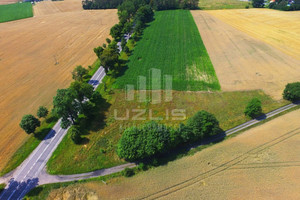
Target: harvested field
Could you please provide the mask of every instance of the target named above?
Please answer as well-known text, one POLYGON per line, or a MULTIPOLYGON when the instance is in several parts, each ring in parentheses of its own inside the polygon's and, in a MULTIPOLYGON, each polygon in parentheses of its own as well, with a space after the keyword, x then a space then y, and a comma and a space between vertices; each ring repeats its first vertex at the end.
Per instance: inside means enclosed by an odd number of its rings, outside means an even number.
POLYGON ((34 14, 35 16, 39 16, 57 13, 75 11, 81 11, 83 10, 81 2, 81 0, 65 0, 61 1, 47 1, 37 2, 35 6, 34 7, 34 14))
MULTIPOLYGON (((294 39, 289 40, 291 44, 282 37, 274 35, 275 39, 286 43, 286 48, 290 48, 295 50, 294 57, 288 55, 261 40, 255 38, 233 27, 217 18, 212 15, 214 13, 230 13, 231 9, 222 11, 192 11, 192 13, 212 62, 223 91, 263 89, 268 94, 277 99, 282 99, 281 93, 288 82, 300 81, 300 57, 297 53, 297 49, 300 45, 293 45, 300 43, 294 38, 298 36, 293 36, 294 39)), ((253 30, 260 30, 260 26, 264 30, 263 24, 269 25, 277 22, 269 21, 265 21, 262 14, 261 20, 256 19, 258 25, 260 24, 259 28, 255 28, 255 26, 251 26, 253 30)), ((268 13, 270 18, 272 17, 271 13, 280 15, 281 11, 267 10, 261 10, 261 13, 268 13)), ((298 34, 299 39, 299 29, 297 30, 297 20, 294 20, 294 34, 298 34)), ((241 23, 247 24, 247 20, 237 15, 235 18, 241 21, 241 23)), ((286 22, 292 24, 289 18, 284 18, 280 21, 286 20, 286 22)), ((253 9, 259 16, 259 10, 253 9)), ((293 12, 292 15, 297 16, 298 12, 293 12)), ((285 25, 281 29, 284 32, 285 25)), ((262 35, 267 36, 268 32, 262 35)), ((233 13, 238 11, 231 10, 233 13)), ((270 28, 271 32, 274 30, 270 28)), ((249 13, 251 14, 252 8, 249 13)))
POLYGON ((40 105, 46 105, 49 109, 52 103, 52 98, 55 94, 57 89, 67 87, 71 80, 71 72, 76 65, 82 65, 86 67, 91 64, 96 60, 96 56, 93 51, 94 47, 101 45, 109 34, 110 27, 118 22, 116 10, 102 10, 100 11, 87 11, 56 13, 56 14, 40 16, 23 20, 0 24, 0 38, 6 38, 0 40, 0 95, 0 110, 1 114, 0 119, 0 169, 2 169, 13 154, 28 137, 24 131, 19 127, 19 123, 23 115, 30 113, 34 114, 40 105))
POLYGON ((216 17, 222 21, 241 31, 246 33, 251 36, 269 44, 274 47, 291 56, 300 61, 300 11, 292 12, 285 12, 269 9, 251 9, 247 10, 243 9, 244 10, 238 10, 208 11, 208 13, 216 17))
MULTIPOLYGON (((115 178, 105 182, 106 184, 100 181, 93 181, 86 183, 77 184, 53 190, 48 197, 48 199, 61 199, 64 195, 68 194, 79 197, 83 194, 91 195, 95 199, 139 199, 149 197, 145 199, 182 199, 298 199, 300 198, 299 190, 300 186, 300 162, 299 158, 300 148, 299 144, 300 140, 300 127, 299 125, 300 113, 299 109, 250 130, 233 138, 207 148, 202 151, 190 156, 171 162, 166 165, 144 172, 130 178, 115 178)), ((38 199, 47 196, 39 190, 38 199)))

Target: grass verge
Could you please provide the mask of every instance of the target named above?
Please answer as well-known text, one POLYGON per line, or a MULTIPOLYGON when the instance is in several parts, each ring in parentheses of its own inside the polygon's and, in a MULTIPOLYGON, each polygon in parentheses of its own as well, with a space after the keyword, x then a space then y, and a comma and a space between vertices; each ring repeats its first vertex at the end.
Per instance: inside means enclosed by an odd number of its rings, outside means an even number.
POLYGON ((126 127, 143 123, 150 120, 150 116, 163 118, 159 122, 174 127, 178 126, 182 121, 172 119, 171 113, 173 109, 184 109, 187 117, 192 117, 198 110, 205 110, 215 115, 220 122, 220 126, 225 131, 249 120, 243 113, 246 106, 253 97, 257 97, 262 101, 263 111, 266 113, 289 103, 286 101, 275 101, 261 91, 229 92, 193 92, 173 91, 173 98, 172 102, 163 102, 160 104, 151 104, 150 101, 140 103, 137 99, 132 101, 126 101, 125 92, 121 90, 113 90, 109 96, 109 103, 103 106, 102 114, 105 114, 100 118, 93 120, 91 129, 85 136, 87 143, 80 145, 76 145, 70 140, 69 136, 65 137, 53 154, 47 165, 48 172, 52 174, 73 174, 87 172, 119 165, 125 162, 119 159, 116 153, 117 143, 126 127), (135 109, 144 109, 145 113, 141 116, 143 120, 134 120, 135 109), (120 117, 125 117, 127 112, 129 117, 125 120, 116 120, 115 116, 120 117), (171 114, 167 118, 167 113, 171 114))
POLYGON ((151 72, 151 82, 145 80, 145 89, 158 89, 165 88, 161 83, 167 80, 163 75, 171 75, 172 79, 172 86, 173 90, 177 90, 184 91, 188 90, 192 91, 205 90, 220 90, 220 86, 210 59, 190 11, 186 10, 170 10, 168 11, 159 11, 155 13, 155 20, 145 29, 141 40, 138 41, 131 56, 129 57, 128 68, 123 75, 116 80, 115 87, 121 89, 125 88, 126 85, 130 84, 135 86, 135 88, 144 89, 137 86, 137 78, 141 76, 148 78, 151 72), (160 70, 160 72, 150 71, 154 68, 160 70), (161 80, 159 77, 162 75, 161 80))
POLYGON ((19 3, 4 5, 0 5, 0 23, 5 22, 22 19, 25 18, 33 17, 33 13, 32 4, 29 2, 25 2, 27 3, 19 3))

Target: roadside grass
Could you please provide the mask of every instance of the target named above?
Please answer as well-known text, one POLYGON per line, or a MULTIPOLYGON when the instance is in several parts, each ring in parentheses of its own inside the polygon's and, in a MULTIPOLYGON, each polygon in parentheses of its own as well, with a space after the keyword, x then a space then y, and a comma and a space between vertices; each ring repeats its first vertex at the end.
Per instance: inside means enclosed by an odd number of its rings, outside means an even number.
MULTIPOLYGON (((220 86, 212 64, 190 11, 186 10, 171 10, 167 11, 159 11, 155 13, 155 20, 148 25, 143 34, 141 40, 137 42, 132 54, 129 58, 128 64, 128 68, 122 76, 118 77, 113 88, 124 89, 127 84, 133 84, 137 90, 137 77, 142 76, 149 78, 151 68, 155 68, 161 70, 162 80, 154 87, 159 88, 164 88, 161 84, 163 81, 163 75, 172 75, 172 86, 173 90, 187 91, 185 90, 196 91, 202 90, 207 91, 215 91, 220 90, 220 86)), ((151 85, 149 79, 146 83, 146 89, 155 89, 151 85)), ((151 79, 152 83, 157 79, 158 73, 156 77, 151 79)))
POLYGON ((22 19, 24 18, 28 18, 33 16, 33 13, 32 4, 29 2, 25 3, 19 3, 4 5, 0 5, 0 23, 5 22, 22 19))
POLYGON ((249 8, 252 8, 252 4, 249 2, 237 0, 203 0, 199 1, 199 8, 202 10, 210 10, 227 9, 245 9, 246 6, 249 5, 249 8))
MULTIPOLYGON (((33 189, 25 196, 25 199, 38 200, 48 199, 50 193, 55 190, 60 188, 61 189, 66 189, 67 187, 74 186, 74 188, 79 185, 80 188, 84 188, 82 184, 86 183, 107 184, 110 179, 116 179, 111 181, 112 183, 120 181, 122 179, 124 179, 121 172, 101 177, 83 180, 63 183, 56 183, 43 185, 33 189)), ((271 120, 298 109, 300 108, 300 105, 296 106, 298 107, 293 108, 275 116, 261 122, 242 131, 240 131, 227 137, 225 137, 223 141, 227 140, 238 135, 239 134, 257 126, 261 125, 271 120)), ((177 154, 176 159, 178 159, 182 157, 187 155, 191 156, 200 151, 213 145, 215 144, 213 143, 209 143, 211 144, 203 145, 199 146, 188 151, 182 151, 182 153, 177 154)), ((170 158, 166 158, 161 160, 161 162, 164 162, 164 160, 170 160, 170 158)), ((136 174, 140 172, 136 167, 135 172, 136 174)), ((151 166, 147 166, 146 168, 151 168, 151 166)))
POLYGON ((117 144, 123 132, 124 128, 134 125, 140 124, 150 120, 150 114, 153 117, 160 117, 164 118, 158 122, 164 123, 170 126, 177 127, 182 120, 173 120, 171 113, 173 109, 184 109, 186 113, 187 118, 190 117, 200 110, 205 110, 214 114, 219 121, 222 129, 226 130, 234 127, 249 120, 244 114, 244 110, 249 101, 254 97, 258 97, 262 102, 263 110, 264 114, 289 103, 288 101, 275 101, 270 97, 266 95, 261 91, 218 92, 193 92, 173 91, 173 100, 170 102, 163 102, 160 104, 151 104, 150 101, 141 103, 136 100, 130 101, 125 101, 125 92, 122 90, 113 90, 109 96, 109 105, 105 106, 101 111, 105 115, 100 119, 96 119, 91 122, 93 124, 91 130, 85 136, 87 143, 80 145, 75 145, 67 135, 63 140, 55 151, 47 164, 47 169, 50 174, 73 174, 87 172, 119 165, 126 162, 119 159, 116 153, 117 144), (133 118, 136 113, 135 109, 145 109, 145 114, 141 116, 141 120, 134 120, 133 118), (125 117, 127 112, 129 112, 129 118, 125 120, 116 120, 115 115, 118 117, 125 117))
MULTIPOLYGON (((41 126, 36 130, 35 134, 30 136, 23 144, 14 154, 11 158, 10 160, 0 173, 0 176, 4 176, 3 175, 10 172, 16 168, 29 156, 45 137, 56 123, 58 119, 50 113, 46 119, 42 121, 41 126)), ((92 65, 89 70, 88 74, 85 78, 85 81, 88 81, 97 70, 100 66, 100 61, 97 59, 92 65)))

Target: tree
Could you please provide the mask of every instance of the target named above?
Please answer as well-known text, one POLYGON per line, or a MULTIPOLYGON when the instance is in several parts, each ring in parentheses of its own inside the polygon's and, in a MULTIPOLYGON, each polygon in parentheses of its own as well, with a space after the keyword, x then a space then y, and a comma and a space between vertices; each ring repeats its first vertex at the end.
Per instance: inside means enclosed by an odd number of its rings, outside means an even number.
POLYGON ((115 70, 119 65, 119 55, 114 49, 108 48, 104 50, 100 57, 100 61, 105 70, 106 74, 109 70, 115 70))
POLYGON ((109 45, 111 42, 112 41, 108 38, 106 38, 106 41, 109 45))
POLYGON ((80 103, 76 98, 77 95, 75 90, 71 89, 59 89, 58 91, 57 89, 57 94, 53 99, 53 106, 54 104, 53 112, 57 114, 58 116, 62 118, 61 126, 62 128, 66 128, 72 124, 74 124, 76 119, 78 118, 78 114, 80 110, 80 103))
POLYGON ((137 160, 150 157, 163 152, 167 150, 170 146, 170 129, 165 126, 159 124, 155 122, 149 122, 142 126, 138 127, 131 127, 125 130, 118 144, 117 154, 118 154, 120 158, 123 158, 130 161, 137 160))
POLYGON ((102 51, 103 53, 104 48, 100 46, 96 48, 94 48, 94 51, 98 58, 100 58, 102 51))
POLYGON ((75 144, 80 144, 81 140, 82 142, 81 133, 78 127, 77 126, 73 126, 68 130, 70 131, 68 131, 72 140, 75 144))
POLYGON ((263 8, 264 6, 264 0, 252 0, 252 4, 254 8, 263 8))
POLYGON ((88 70, 84 68, 80 65, 78 66, 73 70, 72 74, 72 78, 77 81, 83 81, 83 77, 88 73, 88 70))
POLYGON ((84 100, 85 98, 90 99, 92 97, 93 93, 93 89, 94 89, 92 85, 88 84, 89 83, 74 81, 76 82, 72 82, 69 88, 74 91, 75 91, 75 98, 79 101, 80 105, 84 100))
POLYGON ((41 106, 38 108, 37 115, 39 118, 43 118, 41 117, 45 118, 48 114, 48 112, 49 112, 47 108, 43 106, 41 106))
POLYGON ((28 134, 34 133, 35 129, 40 126, 40 122, 37 118, 32 115, 28 114, 30 115, 24 115, 19 125, 20 125, 21 128, 28 134))
POLYGON ((193 116, 194 117, 189 118, 186 124, 186 127, 184 127, 184 131, 188 138, 185 138, 185 141, 192 140, 196 140, 204 138, 210 136, 215 135, 219 133, 221 129, 220 129, 218 120, 216 119, 214 115, 203 110, 198 112, 193 116))
POLYGON ((248 104, 244 112, 245 114, 246 115, 252 118, 254 118, 260 116, 262 113, 262 108, 261 101, 257 98, 253 98, 248 104))
POLYGON ((300 100, 300 82, 297 82, 293 83, 288 83, 285 88, 283 94, 283 98, 287 100, 293 101, 297 101, 300 100))
POLYGON ((116 40, 118 41, 121 37, 122 35, 122 31, 123 27, 119 24, 115 24, 111 29, 110 31, 110 35, 116 40))

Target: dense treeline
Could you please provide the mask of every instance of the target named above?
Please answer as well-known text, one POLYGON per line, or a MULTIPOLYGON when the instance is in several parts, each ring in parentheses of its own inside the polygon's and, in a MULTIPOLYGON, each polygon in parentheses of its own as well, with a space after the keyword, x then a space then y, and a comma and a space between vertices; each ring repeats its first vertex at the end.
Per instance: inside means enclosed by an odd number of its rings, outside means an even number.
POLYGON ((157 10, 181 9, 196 9, 198 8, 199 0, 132 0, 83 0, 82 3, 84 9, 108 9, 117 8, 122 4, 126 2, 135 2, 135 5, 139 5, 144 4, 150 5, 152 9, 157 10))
POLYGON ((217 134, 221 132, 218 120, 211 114, 205 111, 200 111, 195 114, 192 118, 188 119, 187 124, 181 124, 179 128, 175 129, 152 121, 145 124, 139 127, 131 127, 125 130, 118 144, 117 153, 119 157, 129 161, 134 161, 152 157, 162 153, 164 153, 180 145, 184 145, 189 143, 198 142, 204 139, 217 134))

